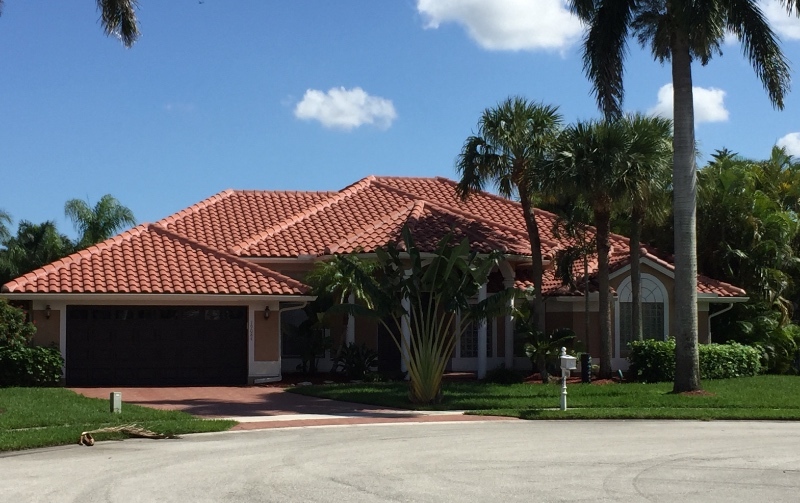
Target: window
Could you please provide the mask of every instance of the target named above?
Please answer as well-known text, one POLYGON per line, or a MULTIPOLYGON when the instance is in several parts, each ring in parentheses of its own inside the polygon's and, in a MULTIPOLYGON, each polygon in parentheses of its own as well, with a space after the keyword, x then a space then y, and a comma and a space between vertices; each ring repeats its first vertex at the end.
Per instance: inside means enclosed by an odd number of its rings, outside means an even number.
MULTIPOLYGON (((664 325, 664 302, 642 302, 642 333, 644 339, 665 340, 664 325)), ((620 321, 620 348, 623 353, 627 351, 628 343, 633 340, 632 325, 632 320, 633 306, 632 302, 620 302, 619 309, 620 321)))
MULTIPOLYGON (((478 323, 470 323, 461 336, 460 341, 460 358, 476 358, 478 355, 478 323)), ((489 319, 487 323, 487 357, 491 357, 492 353, 492 346, 494 326, 493 320, 489 319)))
MULTIPOLYGON (((668 334, 668 296, 663 284, 654 276, 643 273, 641 284, 642 319, 642 334, 644 339, 664 340, 668 334)), ((634 340, 632 326, 632 294, 630 276, 622 281, 618 289, 618 298, 616 315, 617 341, 617 356, 626 357, 628 353, 628 343, 634 340)))
MULTIPOLYGON (((306 333, 304 329, 306 328, 308 317, 304 311, 299 309, 282 312, 280 316, 281 330, 281 356, 285 358, 300 358, 309 344, 314 344, 313 340, 309 340, 310 335, 314 338, 320 338, 326 335, 323 330, 315 330, 313 334, 306 333)), ((315 356, 320 358, 325 356, 324 350, 315 356)))

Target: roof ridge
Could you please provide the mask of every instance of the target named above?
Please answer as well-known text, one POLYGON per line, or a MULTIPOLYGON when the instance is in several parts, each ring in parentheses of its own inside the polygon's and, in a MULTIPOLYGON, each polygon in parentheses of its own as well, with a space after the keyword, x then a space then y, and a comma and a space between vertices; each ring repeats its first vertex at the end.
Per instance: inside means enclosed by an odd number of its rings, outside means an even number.
MULTIPOLYGON (((411 197, 416 200, 424 200, 427 205, 452 214, 461 218, 466 218, 479 221, 485 224, 496 227, 511 233, 528 237, 527 232, 505 224, 488 219, 480 215, 474 214, 449 205, 436 202, 404 190, 376 180, 375 184, 383 188, 411 197)), ((541 242, 555 247, 559 246, 557 242, 542 238, 541 242)), ((500 198, 506 202, 512 202, 507 199, 500 198)), ((493 197, 499 198, 498 196, 493 197)))
POLYGON ((10 285, 15 284, 20 287, 31 281, 37 280, 47 275, 52 271, 75 264, 80 264, 82 260, 110 248, 112 244, 140 235, 152 224, 142 223, 103 241, 72 253, 55 261, 51 262, 11 280, 0 287, 0 291, 7 292, 11 291, 10 285))
POLYGON ((374 220, 370 223, 358 228, 332 245, 325 248, 325 254, 335 254, 340 249, 346 245, 351 243, 370 230, 375 230, 379 225, 389 223, 406 213, 410 216, 414 213, 417 205, 420 201, 414 201, 409 202, 403 207, 374 220))
POLYGON ((171 239, 179 241, 192 247, 199 249, 204 252, 260 273, 264 275, 285 283, 301 290, 308 290, 308 286, 299 281, 270 269, 237 256, 219 250, 194 240, 181 234, 172 231, 156 223, 149 226, 148 229, 156 233, 164 235, 171 239))
POLYGON ((208 207, 220 201, 228 198, 232 195, 236 193, 236 191, 232 189, 227 189, 214 194, 190 206, 157 221, 155 223, 165 227, 186 216, 186 215, 198 213, 199 211, 208 207))
POLYGON ((280 190, 245 189, 227 189, 237 194, 320 194, 331 195, 336 193, 338 191, 333 191, 311 190, 307 191, 301 190, 292 190, 288 189, 280 190))
POLYGON ((271 226, 267 229, 250 237, 229 249, 232 254, 238 254, 246 250, 250 247, 267 238, 310 216, 319 212, 326 208, 338 203, 367 187, 374 181, 375 176, 370 176, 350 185, 313 205, 287 217, 281 221, 271 226))

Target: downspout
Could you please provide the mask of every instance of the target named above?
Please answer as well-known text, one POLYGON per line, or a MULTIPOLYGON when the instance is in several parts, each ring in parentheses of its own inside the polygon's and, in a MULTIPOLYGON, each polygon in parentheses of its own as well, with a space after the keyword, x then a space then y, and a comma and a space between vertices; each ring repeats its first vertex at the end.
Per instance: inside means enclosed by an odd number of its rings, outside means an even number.
POLYGON ((708 336, 709 344, 711 341, 711 319, 732 309, 734 305, 734 303, 729 303, 727 307, 719 311, 709 315, 708 318, 708 336))

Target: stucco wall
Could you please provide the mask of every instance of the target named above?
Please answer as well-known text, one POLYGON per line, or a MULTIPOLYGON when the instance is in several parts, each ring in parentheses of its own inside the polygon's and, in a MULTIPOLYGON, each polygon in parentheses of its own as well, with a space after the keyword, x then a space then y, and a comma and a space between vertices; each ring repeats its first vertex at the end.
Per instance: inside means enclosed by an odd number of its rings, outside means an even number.
POLYGON ((277 361, 279 358, 279 318, 275 312, 269 319, 265 319, 260 311, 256 311, 254 317, 254 361, 277 361))
POLYGON ((31 311, 32 315, 32 320, 36 327, 36 332, 33 338, 33 343, 38 346, 48 346, 53 345, 60 348, 60 328, 61 310, 50 309, 50 318, 48 320, 45 310, 35 310, 31 311))

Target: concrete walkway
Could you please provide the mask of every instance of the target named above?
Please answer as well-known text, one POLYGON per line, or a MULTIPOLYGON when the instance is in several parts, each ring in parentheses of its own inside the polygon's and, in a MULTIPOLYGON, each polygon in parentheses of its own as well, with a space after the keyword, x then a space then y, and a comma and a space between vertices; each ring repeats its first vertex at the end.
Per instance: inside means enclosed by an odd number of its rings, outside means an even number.
POLYGON ((106 388, 70 388, 75 392, 89 397, 107 399, 112 391, 122 392, 123 407, 127 403, 167 410, 180 410, 199 417, 236 420, 240 423, 233 430, 242 430, 286 427, 384 423, 510 420, 509 418, 464 415, 462 411, 416 411, 392 409, 306 396, 287 392, 282 387, 270 386, 247 386, 243 387, 128 387, 106 388))

